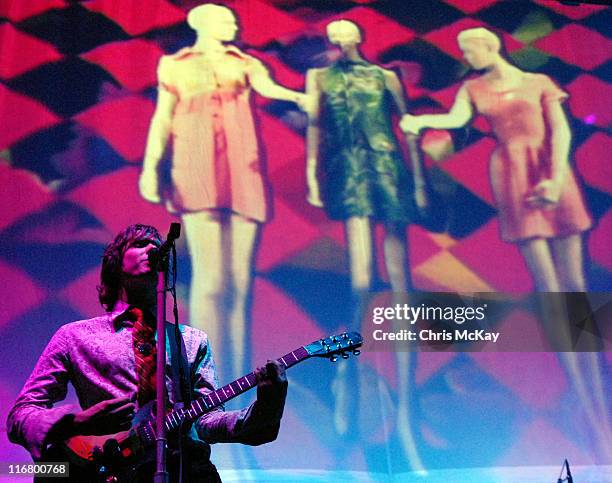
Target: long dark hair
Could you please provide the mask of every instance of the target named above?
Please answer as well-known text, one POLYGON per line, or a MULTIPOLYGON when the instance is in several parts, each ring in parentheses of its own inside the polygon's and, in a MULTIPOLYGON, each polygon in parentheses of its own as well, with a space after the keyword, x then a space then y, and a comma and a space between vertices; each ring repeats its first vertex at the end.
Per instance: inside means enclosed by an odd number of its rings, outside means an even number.
POLYGON ((100 302, 107 312, 112 311, 120 295, 121 287, 121 279, 123 254, 128 244, 135 240, 142 239, 154 239, 161 242, 161 237, 157 229, 151 226, 142 224, 133 224, 117 234, 114 240, 106 246, 102 258, 102 262, 100 276, 100 283, 97 287, 100 302))

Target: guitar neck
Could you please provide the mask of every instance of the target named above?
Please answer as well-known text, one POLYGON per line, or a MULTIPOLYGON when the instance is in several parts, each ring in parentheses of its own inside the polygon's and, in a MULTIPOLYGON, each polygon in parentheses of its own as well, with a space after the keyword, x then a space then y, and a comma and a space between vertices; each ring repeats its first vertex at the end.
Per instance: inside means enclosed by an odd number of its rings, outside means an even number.
MULTIPOLYGON (((178 428, 182 423, 195 421, 199 417, 215 408, 249 390, 257 385, 256 376, 254 372, 250 373, 206 395, 191 402, 191 404, 183 408, 172 411, 166 416, 165 420, 166 430, 171 431, 178 428)), ((311 357, 305 347, 301 347, 296 350, 289 353, 278 359, 284 368, 289 368, 306 359, 311 357)))

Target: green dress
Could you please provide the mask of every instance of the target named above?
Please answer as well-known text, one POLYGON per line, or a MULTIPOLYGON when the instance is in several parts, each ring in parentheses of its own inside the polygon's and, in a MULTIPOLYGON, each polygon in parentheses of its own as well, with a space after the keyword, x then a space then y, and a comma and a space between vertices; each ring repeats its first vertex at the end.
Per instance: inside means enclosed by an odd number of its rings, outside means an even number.
POLYGON ((322 93, 322 126, 323 131, 321 164, 322 194, 325 208, 330 219, 345 220, 351 217, 370 217, 378 222, 404 224, 414 220, 413 181, 404 163, 391 127, 391 95, 386 88, 385 75, 381 67, 361 61, 357 62, 342 60, 321 71, 319 82, 322 93))

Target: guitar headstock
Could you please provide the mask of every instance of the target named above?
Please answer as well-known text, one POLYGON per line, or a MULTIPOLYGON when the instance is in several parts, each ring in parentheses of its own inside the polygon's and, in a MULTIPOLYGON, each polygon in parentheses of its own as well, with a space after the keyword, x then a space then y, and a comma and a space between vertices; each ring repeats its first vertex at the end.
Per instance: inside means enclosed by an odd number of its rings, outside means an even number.
POLYGON ((329 358, 334 363, 340 355, 344 360, 349 358, 349 351, 358 356, 360 352, 358 349, 363 344, 363 338, 358 332, 350 332, 336 335, 321 339, 305 346, 304 347, 310 356, 315 357, 324 357, 329 358))

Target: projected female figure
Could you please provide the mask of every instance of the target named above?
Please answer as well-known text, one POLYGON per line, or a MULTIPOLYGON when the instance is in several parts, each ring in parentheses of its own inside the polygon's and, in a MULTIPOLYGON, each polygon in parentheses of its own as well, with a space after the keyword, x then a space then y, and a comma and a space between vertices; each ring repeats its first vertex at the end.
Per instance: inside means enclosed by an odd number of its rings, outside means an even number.
POLYGON ((191 9, 186 22, 198 33, 195 44, 174 54, 162 57, 158 67, 159 90, 156 109, 150 126, 143 168, 139 183, 141 195, 150 202, 160 202, 158 183, 158 166, 168 141, 172 137, 172 159, 170 205, 182 218, 192 262, 192 276, 190 300, 190 319, 192 325, 204 329, 219 348, 222 333, 228 333, 231 343, 223 346, 233 348, 232 359, 235 371, 246 369, 246 310, 251 281, 253 253, 259 225, 268 220, 269 212, 266 184, 259 155, 250 97, 252 89, 265 97, 300 102, 305 98, 303 94, 286 89, 274 83, 262 63, 229 43, 234 40, 238 29, 233 11, 211 3, 191 9), (226 312, 225 296, 226 289, 232 296, 226 312))
POLYGON ((395 73, 363 60, 357 48, 362 38, 358 27, 349 20, 333 21, 327 27, 328 40, 341 49, 342 55, 333 65, 320 69, 312 69, 307 72, 306 86, 311 105, 307 135, 307 167, 308 201, 315 206, 323 207, 330 218, 344 221, 348 245, 352 288, 356 292, 368 290, 372 284, 373 262, 371 229, 373 223, 382 223, 386 229, 384 254, 391 285, 395 291, 404 291, 409 285, 409 273, 407 269, 405 228, 411 217, 413 182, 401 156, 391 125, 391 116, 394 106, 402 115, 406 111, 401 85, 395 73), (319 174, 322 182, 320 189, 319 174))
MULTIPOLYGON (((341 54, 338 60, 326 68, 312 69, 307 72, 306 87, 309 98, 309 123, 307 131, 307 167, 308 201, 315 206, 323 207, 330 218, 344 222, 348 249, 350 274, 355 315, 359 315, 360 297, 371 288, 374 269, 372 232, 373 224, 381 223, 385 227, 384 258, 393 292, 405 292, 411 286, 406 253, 406 224, 414 219, 413 186, 424 188, 424 182, 412 178, 404 163, 392 129, 392 112, 394 108, 401 114, 406 112, 403 90, 395 73, 368 62, 361 57, 358 47, 362 39, 359 27, 348 20, 332 21, 327 27, 328 41, 340 49, 341 54)), ((416 470, 422 467, 411 436, 408 418, 409 354, 397 352, 397 360, 399 385, 398 390, 401 422, 398 427, 407 443, 411 463, 416 470)), ((349 421, 355 421, 356 414, 352 414, 347 399, 352 397, 347 386, 356 383, 344 373, 348 370, 346 365, 338 368, 338 376, 334 384, 336 403, 334 422, 339 433, 353 432, 355 428, 349 428, 349 421)))
MULTIPOLYGON (((403 131, 417 134, 422 128, 452 129, 465 125, 476 111, 489 120, 498 143, 490 162, 490 179, 498 209, 502 240, 518 244, 535 282, 536 291, 545 292, 584 292, 586 288, 583 266, 581 233, 590 228, 592 223, 568 161, 571 135, 561 103, 568 96, 545 75, 525 72, 509 64, 500 54, 501 40, 493 33, 483 28, 472 28, 458 34, 459 45, 467 62, 475 69, 484 70, 484 74, 463 84, 449 113, 417 116, 405 115, 400 124, 403 131)), ((581 407, 591 424, 591 430, 608 456, 611 440, 609 411, 606 403, 597 352, 560 352, 560 356, 581 401, 581 407)), ((569 319, 566 309, 582 299, 571 294, 566 297, 549 294, 541 297, 542 320, 551 340, 560 342, 570 348, 569 319)))
POLYGON ((592 225, 568 161, 571 133, 560 102, 568 96, 545 75, 527 73, 508 63, 500 54, 500 40, 495 34, 483 28, 463 30, 458 36, 458 42, 466 60, 473 68, 486 70, 483 76, 464 82, 449 113, 417 116, 405 115, 400 125, 405 132, 416 133, 423 128, 451 129, 461 127, 469 121, 475 111, 489 119, 498 143, 490 161, 490 179, 498 209, 502 240, 518 244, 539 291, 585 291, 586 285, 583 270, 581 233, 592 225))

